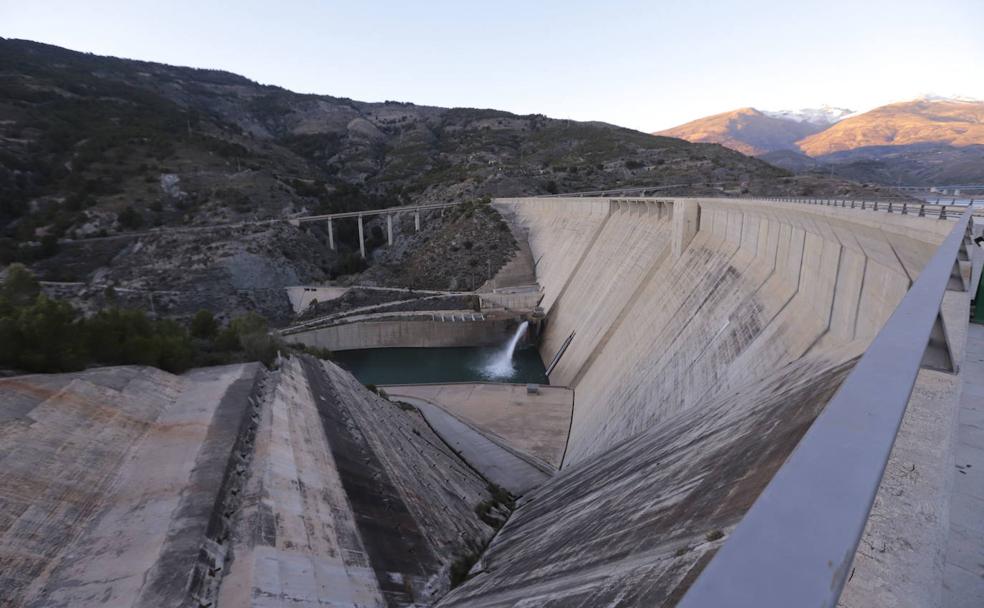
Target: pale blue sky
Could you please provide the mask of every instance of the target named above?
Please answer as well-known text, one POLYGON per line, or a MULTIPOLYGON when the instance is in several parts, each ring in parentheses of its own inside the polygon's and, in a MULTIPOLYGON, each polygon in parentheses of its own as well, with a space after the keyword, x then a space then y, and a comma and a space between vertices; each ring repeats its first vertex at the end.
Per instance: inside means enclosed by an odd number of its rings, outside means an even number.
POLYGON ((395 100, 442 106, 486 107, 582 120, 600 120, 651 132, 706 115, 745 106, 767 109, 792 109, 829 104, 861 110, 927 93, 984 97, 984 0, 724 1, 695 0, 586 2, 580 1, 371 1, 349 2, 282 0, 191 1, 187 0, 0 0, 0 36, 32 39, 83 51, 184 65, 224 69, 296 91, 322 93, 368 101, 395 100))

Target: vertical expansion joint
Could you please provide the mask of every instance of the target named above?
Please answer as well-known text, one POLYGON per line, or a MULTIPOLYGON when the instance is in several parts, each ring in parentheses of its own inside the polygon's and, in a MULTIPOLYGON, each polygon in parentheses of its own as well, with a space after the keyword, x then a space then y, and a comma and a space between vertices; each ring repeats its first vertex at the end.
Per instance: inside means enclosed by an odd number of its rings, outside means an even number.
POLYGON ((358 232, 360 252, 362 258, 366 258, 363 221, 363 217, 361 214, 357 217, 358 223, 358 232))

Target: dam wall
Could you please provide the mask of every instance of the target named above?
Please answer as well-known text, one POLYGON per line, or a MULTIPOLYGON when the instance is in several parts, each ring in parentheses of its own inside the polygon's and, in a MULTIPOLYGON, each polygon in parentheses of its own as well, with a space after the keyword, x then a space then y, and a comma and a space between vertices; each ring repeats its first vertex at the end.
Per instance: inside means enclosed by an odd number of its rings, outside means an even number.
MULTIPOLYGON (((514 514, 493 541, 468 580, 441 600, 440 607, 676 606, 700 576, 826 406, 953 224, 935 219, 751 200, 669 199, 669 218, 653 212, 645 199, 590 201, 592 210, 608 203, 609 215, 600 222, 562 222, 549 214, 582 216, 579 199, 498 200, 528 232, 532 248, 544 251, 540 264, 569 272, 565 278, 541 277, 549 303, 541 355, 548 361, 571 332, 576 335, 550 376, 552 381, 569 383, 575 394, 571 434, 560 473, 522 498, 514 514), (549 260, 550 225, 582 226, 587 244, 579 260, 549 260), (610 232, 617 242, 602 243, 607 227, 630 225, 629 215, 650 226, 610 232), (619 266, 638 262, 649 268, 625 270, 619 266)), ((841 600, 844 606, 940 606, 955 410, 961 375, 923 369, 919 376, 860 544, 839 567, 852 570, 841 600)), ((941 312, 954 353, 961 352, 969 302, 967 292, 948 291, 941 312)))
MULTIPOLYGON (((519 507, 493 541, 472 578, 443 598, 437 606, 460 608, 516 606, 545 608, 611 606, 674 606, 734 528, 850 368, 850 364, 834 364, 823 358, 807 357, 780 370, 767 381, 750 382, 693 412, 682 412, 590 460, 564 468, 560 474, 525 496, 519 507)), ((849 361, 856 352, 843 352, 841 356, 849 361)))
POLYGON ((575 413, 565 466, 593 457, 659 422, 714 398, 717 394, 769 374, 809 353, 837 350, 855 341, 865 344, 875 335, 950 227, 948 223, 924 218, 784 203, 723 199, 549 199, 498 199, 529 235, 548 317, 540 355, 549 362, 572 332, 575 336, 550 375, 551 382, 576 389, 575 413), (562 227, 567 248, 555 248, 557 226, 562 227))

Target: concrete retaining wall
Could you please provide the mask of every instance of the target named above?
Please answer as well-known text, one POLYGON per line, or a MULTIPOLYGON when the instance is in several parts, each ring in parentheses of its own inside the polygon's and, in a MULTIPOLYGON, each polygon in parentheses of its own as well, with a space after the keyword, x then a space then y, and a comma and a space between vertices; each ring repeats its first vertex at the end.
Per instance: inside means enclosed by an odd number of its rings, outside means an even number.
POLYGON ((289 335, 286 340, 337 351, 372 348, 490 346, 500 344, 507 339, 515 325, 515 321, 510 319, 491 319, 470 321, 442 321, 419 319, 407 320, 393 319, 389 320, 353 322, 289 335))
POLYGON ((514 290, 497 292, 483 293, 479 294, 482 309, 486 310, 498 308, 502 308, 525 311, 530 311, 539 304, 543 294, 535 286, 528 290, 514 290))

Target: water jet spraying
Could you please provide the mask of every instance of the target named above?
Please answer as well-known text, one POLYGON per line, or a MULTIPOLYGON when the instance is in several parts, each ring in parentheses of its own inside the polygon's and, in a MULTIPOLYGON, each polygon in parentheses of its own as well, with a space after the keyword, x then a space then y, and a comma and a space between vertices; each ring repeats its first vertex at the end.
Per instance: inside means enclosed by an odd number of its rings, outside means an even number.
POLYGON ((499 351, 495 353, 483 370, 484 374, 493 379, 498 379, 509 378, 514 374, 515 370, 513 363, 513 356, 519 342, 526 333, 528 326, 528 321, 523 321, 519 326, 507 344, 499 351))

